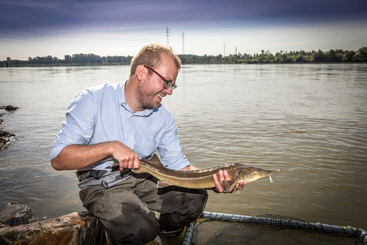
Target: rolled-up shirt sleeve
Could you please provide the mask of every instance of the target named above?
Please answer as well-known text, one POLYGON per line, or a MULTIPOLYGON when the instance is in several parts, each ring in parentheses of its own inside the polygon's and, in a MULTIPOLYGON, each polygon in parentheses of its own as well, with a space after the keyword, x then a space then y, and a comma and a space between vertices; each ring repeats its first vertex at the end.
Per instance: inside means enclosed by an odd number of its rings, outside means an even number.
POLYGON ((162 163, 165 167, 171 169, 175 170, 179 170, 191 164, 189 162, 186 158, 182 151, 182 149, 178 135, 178 130, 173 116, 170 113, 165 115, 167 116, 166 121, 167 125, 166 126, 167 130, 163 135, 158 148, 161 157, 162 163))
POLYGON ((84 90, 76 95, 74 99, 69 106, 66 113, 66 118, 62 125, 62 127, 55 140, 53 144, 50 156, 50 161, 57 157, 60 152, 68 145, 85 145, 89 143, 94 131, 96 112, 96 103, 95 99, 92 95, 88 90, 84 90))

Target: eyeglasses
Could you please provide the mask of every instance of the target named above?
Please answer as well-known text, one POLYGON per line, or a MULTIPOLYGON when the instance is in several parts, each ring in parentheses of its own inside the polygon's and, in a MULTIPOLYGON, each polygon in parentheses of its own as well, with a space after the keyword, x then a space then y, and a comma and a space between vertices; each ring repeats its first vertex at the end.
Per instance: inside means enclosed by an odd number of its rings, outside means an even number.
POLYGON ((148 66, 144 65, 144 67, 145 67, 152 71, 156 74, 164 81, 163 86, 164 89, 170 89, 172 86, 172 90, 174 90, 176 87, 177 89, 177 85, 172 82, 172 80, 168 80, 166 79, 156 71, 152 68, 148 66))

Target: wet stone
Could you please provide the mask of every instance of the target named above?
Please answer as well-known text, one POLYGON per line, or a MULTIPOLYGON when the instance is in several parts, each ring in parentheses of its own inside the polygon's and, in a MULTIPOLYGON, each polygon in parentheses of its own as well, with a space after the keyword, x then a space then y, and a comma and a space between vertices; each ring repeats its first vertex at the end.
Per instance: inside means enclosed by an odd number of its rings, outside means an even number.
MULTIPOLYGON (((8 132, 3 130, 4 126, 4 124, 3 126, 4 120, 2 119, 0 119, 0 150, 2 150, 6 148, 8 146, 15 136, 14 134, 8 132)), ((0 109, 3 109, 7 111, 14 111, 19 109, 19 107, 17 107, 10 105, 6 105, 8 106, 0 106, 0 109)), ((5 113, 4 112, 0 112, 0 117, 4 116, 5 113)))
POLYGON ((0 223, 10 226, 14 226, 22 224, 27 224, 33 217, 33 211, 28 207, 22 204, 12 203, 8 203, 0 212, 0 223))
POLYGON ((15 136, 14 134, 10 133, 7 132, 0 129, 0 150, 2 150, 6 148, 8 146, 15 136))
POLYGON ((3 109, 7 111, 14 111, 19 109, 20 108, 15 106, 9 105, 5 106, 0 106, 0 109, 3 109))

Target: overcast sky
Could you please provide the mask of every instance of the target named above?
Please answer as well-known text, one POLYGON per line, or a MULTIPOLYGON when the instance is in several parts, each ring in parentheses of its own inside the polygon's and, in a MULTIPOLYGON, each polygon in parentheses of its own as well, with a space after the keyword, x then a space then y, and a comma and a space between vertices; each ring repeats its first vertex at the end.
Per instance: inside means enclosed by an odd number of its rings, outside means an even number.
POLYGON ((356 50, 367 45, 367 0, 178 0, 119 0, 63 0, 0 0, 0 61, 10 57, 14 59, 26 59, 30 57, 52 55, 63 59, 65 54, 92 53, 103 56, 112 55, 134 55, 141 46, 148 43, 167 44, 166 27, 169 27, 169 45, 179 54, 217 55, 225 53, 227 55, 235 52, 236 47, 238 52, 252 54, 267 50, 271 52, 303 50, 309 51, 320 49, 324 51, 332 49, 356 50))

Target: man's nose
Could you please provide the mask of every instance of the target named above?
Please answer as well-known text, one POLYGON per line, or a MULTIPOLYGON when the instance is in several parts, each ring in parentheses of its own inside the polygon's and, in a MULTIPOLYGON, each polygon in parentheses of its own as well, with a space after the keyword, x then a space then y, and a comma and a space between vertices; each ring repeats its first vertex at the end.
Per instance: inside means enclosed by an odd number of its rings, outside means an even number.
POLYGON ((173 88, 172 87, 168 89, 165 89, 165 90, 168 95, 172 95, 173 91, 173 88))

